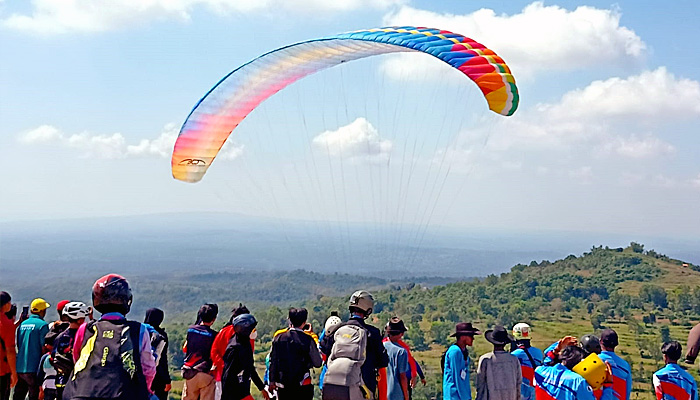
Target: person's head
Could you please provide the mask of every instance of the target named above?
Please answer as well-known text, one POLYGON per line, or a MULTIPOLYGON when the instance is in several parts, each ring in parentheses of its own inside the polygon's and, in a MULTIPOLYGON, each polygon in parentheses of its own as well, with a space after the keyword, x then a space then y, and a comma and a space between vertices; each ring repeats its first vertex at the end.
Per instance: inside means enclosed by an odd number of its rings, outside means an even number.
POLYGON ((257 326, 257 322, 253 315, 249 314, 242 314, 236 317, 235 317, 232 323, 234 330, 235 334, 244 338, 249 338, 257 326))
POLYGON ((468 323, 458 323, 455 328, 455 333, 450 336, 457 338, 456 339, 456 344, 461 348, 473 345, 474 335, 480 335, 481 333, 477 328, 473 327, 471 323, 467 322, 468 323))
POLYGON ((62 300, 57 303, 56 308, 57 313, 60 321, 68 321, 67 316, 63 315, 63 311, 65 307, 71 301, 67 300, 62 300))
POLYGON ((154 327, 155 328, 159 328, 164 319, 164 313, 161 309, 155 308, 151 308, 146 311, 144 322, 154 327))
POLYGON ((11 297, 9 293, 4 291, 0 291, 0 312, 4 313, 8 313, 10 310, 12 305, 11 302, 11 297))
POLYGON ((531 327, 526 323, 518 323, 513 326, 512 331, 512 336, 516 342, 525 342, 531 340, 531 327))
POLYGON ((80 326, 90 314, 92 308, 81 302, 70 302, 65 305, 62 313, 70 324, 72 328, 76 328, 80 326))
POLYGON ((590 353, 600 354, 602 350, 601 347, 601 343, 598 337, 592 334, 588 334, 581 337, 580 342, 581 347, 585 352, 590 353))
POLYGON ((664 360, 666 364, 671 363, 677 363, 681 356, 682 352, 682 348, 681 344, 677 341, 670 341, 662 345, 661 351, 664 356, 664 360))
POLYGON ((388 321, 385 330, 387 335, 391 341, 396 341, 400 339, 404 334, 407 330, 403 321, 399 317, 395 316, 388 321))
POLYGON ((230 318, 229 323, 232 324, 234 318, 240 315, 245 314, 249 314, 250 312, 248 308, 244 305, 240 302, 238 306, 233 308, 231 312, 232 314, 230 318))
POLYGON ((618 336, 616 332, 612 329, 606 329, 601 332, 601 336, 600 340, 603 350, 609 351, 613 351, 618 346, 619 342, 618 336))
POLYGON ((503 350, 507 344, 514 342, 514 338, 508 334, 507 330, 502 325, 497 325, 491 330, 487 330, 484 335, 487 341, 494 345, 494 350, 503 350))
POLYGON ((50 306, 51 305, 42 298, 35 298, 31 303, 30 307, 30 311, 32 314, 40 316, 42 318, 44 318, 47 310, 50 306))
POLYGON ((559 356, 562 364, 567 368, 571 370, 586 357, 587 352, 578 346, 566 346, 561 352, 559 356))
POLYGON ((364 290, 360 290, 353 293, 350 298, 349 303, 349 309, 352 314, 358 315, 366 318, 372 313, 374 305, 374 299, 371 293, 364 290))
POLYGON ((198 312, 197 320, 203 325, 211 326, 215 321, 217 317, 218 313, 218 306, 219 305, 215 304, 208 303, 201 306, 198 312))
POLYGON ((290 308, 288 315, 289 321, 292 327, 298 328, 302 328, 306 323, 308 316, 308 311, 304 308, 290 308))
POLYGON ((133 298, 131 288, 127 280, 122 276, 115 274, 109 274, 100 278, 94 283, 92 291, 92 300, 94 308, 98 311, 103 314, 115 312, 125 315, 129 313, 133 298))
POLYGON ((326 335, 328 335, 331 330, 332 329, 336 326, 342 323, 342 322, 341 318, 337 315, 333 315, 333 313, 331 313, 331 315, 326 321, 324 325, 324 330, 326 335))

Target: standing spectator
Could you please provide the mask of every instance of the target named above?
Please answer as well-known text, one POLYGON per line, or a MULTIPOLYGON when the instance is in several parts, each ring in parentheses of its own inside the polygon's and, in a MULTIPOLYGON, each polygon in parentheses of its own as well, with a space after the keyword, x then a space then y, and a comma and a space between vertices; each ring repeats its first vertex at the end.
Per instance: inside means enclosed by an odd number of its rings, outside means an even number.
MULTIPOLYGON (((73 348, 75 344, 75 338, 79 329, 85 322, 92 309, 84 303, 80 302, 70 302, 64 306, 63 315, 66 319, 69 325, 62 333, 58 334, 53 344, 52 361, 56 371, 55 383, 58 399, 62 398, 63 392, 74 366, 73 357, 73 348)), ((50 331, 49 335, 55 334, 50 331)))
POLYGON ((614 394, 617 400, 629 400, 632 389, 632 375, 630 365, 623 359, 615 353, 615 347, 619 345, 618 334, 612 329, 605 329, 601 334, 600 341, 602 350, 599 356, 604 361, 610 363, 613 376, 613 388, 614 394))
POLYGON ((337 400, 353 398, 363 391, 368 391, 364 395, 373 398, 377 389, 377 377, 381 369, 386 368, 388 364, 388 356, 382 342, 382 333, 375 327, 364 322, 372 313, 374 305, 373 296, 368 291, 360 290, 351 295, 349 303, 350 319, 346 322, 335 325, 324 337, 320 344, 321 351, 328 357, 328 366, 323 385, 323 399, 330 400, 337 400), (343 342, 342 349, 334 349, 336 337, 341 332, 340 336, 351 335, 358 340, 351 339, 343 342), (347 366, 350 363, 360 368, 361 376, 351 378, 343 365, 347 366), (355 358, 348 358, 346 355, 351 353, 356 354, 355 358), (335 360, 339 358, 345 359, 339 363, 335 360), (339 366, 334 369, 333 364, 339 366))
POLYGON ((511 346, 511 354, 518 358, 521 366, 522 381, 521 388, 521 400, 535 400, 534 375, 534 369, 543 364, 544 355, 542 351, 538 348, 531 346, 531 327, 526 323, 518 323, 513 328, 513 336, 515 341, 511 346))
MULTIPOLYGON (((232 314, 229 320, 217 335, 212 346, 211 355, 213 366, 212 370, 216 380, 216 385, 215 400, 220 400, 222 393, 222 376, 224 365, 223 357, 229 342, 235 333, 232 323, 236 316, 250 313, 249 309, 240 302, 239 306, 232 309, 232 314)), ((251 339, 251 348, 254 349, 254 341, 251 339)))
POLYGON ((161 325, 164 319, 164 312, 157 308, 150 308, 146 313, 144 322, 152 326, 163 338, 165 343, 162 348, 156 369, 156 375, 151 386, 153 393, 161 400, 167 400, 169 391, 171 390, 171 380, 168 365, 167 352, 168 354, 168 336, 165 330, 161 325))
POLYGON ((456 343, 450 346, 445 354, 444 368, 443 373, 443 400, 471 400, 470 371, 469 373, 470 359, 467 352, 467 346, 471 346, 475 335, 480 335, 481 333, 478 329, 474 328, 471 323, 458 323, 452 337, 456 337, 456 343))
POLYGON ((487 330, 484 335, 487 341, 493 344, 493 352, 486 353, 480 357, 477 371, 477 391, 476 400, 521 400, 521 395, 520 387, 522 382, 522 377, 520 363, 516 357, 505 351, 505 346, 515 341, 507 332, 503 326, 495 326, 493 330, 487 330))
POLYGON ((58 320, 49 323, 49 330, 57 333, 57 334, 62 332, 67 328, 69 324, 67 318, 63 315, 63 311, 65 307, 71 301, 67 300, 62 300, 57 303, 56 307, 56 311, 59 318, 58 320))
POLYGON ((29 395, 29 400, 38 400, 41 383, 38 381, 36 373, 38 369, 41 357, 42 357, 45 337, 49 330, 48 323, 44 321, 46 311, 50 306, 43 298, 36 298, 31 303, 30 309, 31 313, 28 319, 21 323, 17 332, 17 364, 16 368, 19 379, 13 396, 14 400, 24 400, 25 396, 29 395))
MULTIPOLYGON (((579 346, 570 344, 577 342, 575 337, 564 337, 550 353, 553 364, 545 364, 535 369, 536 400, 596 400, 591 386, 597 374, 594 368, 590 368, 588 373, 580 374, 573 371, 580 364, 584 364, 587 352, 579 346)), ((602 400, 614 400, 611 382, 610 366, 608 363, 605 372, 606 377, 600 398, 602 400)))
POLYGON ((218 306, 215 304, 205 304, 199 310, 197 319, 198 323, 189 327, 183 349, 186 354, 182 370, 185 381, 183 391, 183 400, 213 400, 215 395, 216 383, 215 379, 210 373, 212 366, 211 353, 212 345, 218 332, 210 328, 216 320, 218 313, 218 306))
POLYGON ((59 400, 63 397, 58 396, 56 385, 57 372, 53 365, 51 354, 56 337, 56 333, 50 332, 45 336, 45 348, 47 351, 40 360, 40 364, 37 373, 37 378, 40 383, 40 398, 44 400, 59 400))
POLYGON ((16 370, 15 325, 13 320, 5 314, 9 313, 12 307, 10 294, 3 291, 0 294, 0 400, 9 400, 11 387, 15 386, 18 380, 18 376, 16 370))
POLYGON ((290 328, 277 333, 273 340, 270 357, 269 380, 271 393, 277 390, 279 400, 313 400, 314 388, 311 380, 310 367, 320 368, 323 363, 316 340, 306 330, 308 313, 305 308, 291 308, 288 313, 290 328))
MULTIPOLYGON (((92 288, 92 300, 94 308, 102 314, 99 320, 87 322, 81 325, 75 334, 72 356, 75 363, 72 374, 64 389, 63 400, 105 398, 123 400, 147 400, 151 397, 150 385, 155 375, 156 366, 151 347, 149 335, 145 325, 135 321, 127 320, 126 316, 130 311, 133 298, 131 287, 125 278, 116 274, 109 274, 97 279, 92 288)), ((89 319, 90 310, 86 311, 89 319)))
POLYGON ((658 400, 698 400, 697 384, 694 378, 686 371, 677 364, 682 354, 682 347, 678 341, 672 341, 664 344, 661 349, 666 365, 658 371, 653 374, 653 385, 658 400))
POLYGON ((397 317, 392 317, 388 323, 386 332, 389 340, 382 342, 385 348, 389 359, 389 363, 386 372, 387 400, 409 400, 409 384, 411 371, 411 367, 409 363, 408 353, 404 347, 399 344, 399 342, 407 330, 402 320, 397 317))
POLYGON ((243 314, 234 318, 232 322, 234 329, 234 334, 229 343, 223 358, 224 362, 224 368, 222 376, 222 400, 252 400, 250 387, 251 381, 253 382, 266 400, 270 399, 262 380, 259 376, 255 368, 252 348, 251 343, 257 337, 257 333, 255 329, 257 325, 256 319, 250 314, 243 314))

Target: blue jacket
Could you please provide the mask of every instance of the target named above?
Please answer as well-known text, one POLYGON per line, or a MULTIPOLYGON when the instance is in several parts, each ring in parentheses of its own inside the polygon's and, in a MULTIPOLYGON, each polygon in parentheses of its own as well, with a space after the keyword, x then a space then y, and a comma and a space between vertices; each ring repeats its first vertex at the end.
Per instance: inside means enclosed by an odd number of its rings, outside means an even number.
POLYGON ((693 377, 688 372, 681 368, 678 364, 672 363, 665 366, 653 374, 653 383, 658 400, 698 400, 697 384, 693 377))
POLYGON ((445 363, 443 375, 443 400, 472 400, 470 382, 470 375, 469 370, 470 360, 468 356, 466 361, 462 351, 456 344, 449 347, 445 356, 445 363))
POLYGON ((599 355, 603 361, 610 363, 613 375, 613 389, 616 400, 629 400, 632 389, 632 375, 629 363, 613 352, 607 351, 602 351, 599 355))
POLYGON ((521 391, 521 400, 535 400, 534 373, 535 368, 543 364, 543 352, 539 349, 535 347, 528 347, 527 351, 535 362, 534 366, 525 351, 524 347, 520 347, 510 353, 517 357, 520 363, 522 376, 521 391))
MULTIPOLYGON (((568 369, 562 364, 557 364, 550 366, 540 366, 535 369, 536 400, 595 400, 594 394, 592 389, 582 376, 568 369)), ((605 386, 602 391, 601 400, 614 400, 613 391, 611 386, 605 386)))

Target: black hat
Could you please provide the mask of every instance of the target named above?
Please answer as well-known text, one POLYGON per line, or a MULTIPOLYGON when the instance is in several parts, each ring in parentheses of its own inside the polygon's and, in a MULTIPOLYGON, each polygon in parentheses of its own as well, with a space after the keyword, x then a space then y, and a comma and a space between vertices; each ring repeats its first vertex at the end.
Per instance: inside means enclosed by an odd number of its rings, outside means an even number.
POLYGON ((619 341, 618 336, 616 332, 612 329, 604 329, 601 333, 600 341, 602 345, 608 348, 613 348, 619 345, 619 341))
POLYGON ((404 332, 408 331, 407 330, 404 323, 400 318, 395 316, 390 319, 386 326, 386 331, 391 334, 396 334, 404 332))
POLYGON ((457 323, 454 334, 450 335, 452 337, 457 337, 465 335, 472 336, 482 334, 479 330, 472 326, 473 325, 469 322, 465 323, 457 323))
POLYGON ((487 330, 484 335, 487 341, 495 345, 505 345, 514 341, 513 337, 509 335, 505 328, 503 326, 497 325, 491 330, 487 330))

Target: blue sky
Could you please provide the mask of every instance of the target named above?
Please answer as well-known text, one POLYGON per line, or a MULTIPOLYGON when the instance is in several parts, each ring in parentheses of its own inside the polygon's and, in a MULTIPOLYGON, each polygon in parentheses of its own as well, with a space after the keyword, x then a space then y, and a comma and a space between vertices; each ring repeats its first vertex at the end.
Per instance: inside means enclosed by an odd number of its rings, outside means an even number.
POLYGON ((0 2, 0 156, 3 160, 0 220, 88 217, 182 211, 237 212, 274 217, 497 229, 547 229, 700 238, 700 78, 699 25, 679 22, 700 12, 698 1, 654 2, 650 1, 588 2, 351 0, 247 1, 199 0, 22 1, 4 0, 0 2), (509 120, 490 114, 472 84, 432 58, 416 54, 386 56, 336 68, 296 83, 264 103, 243 123, 203 181, 192 186, 171 179, 169 155, 175 134, 196 101, 227 72, 259 55, 283 45, 351 30, 394 24, 430 26, 459 32, 491 47, 512 67, 523 98, 519 110, 509 120))

